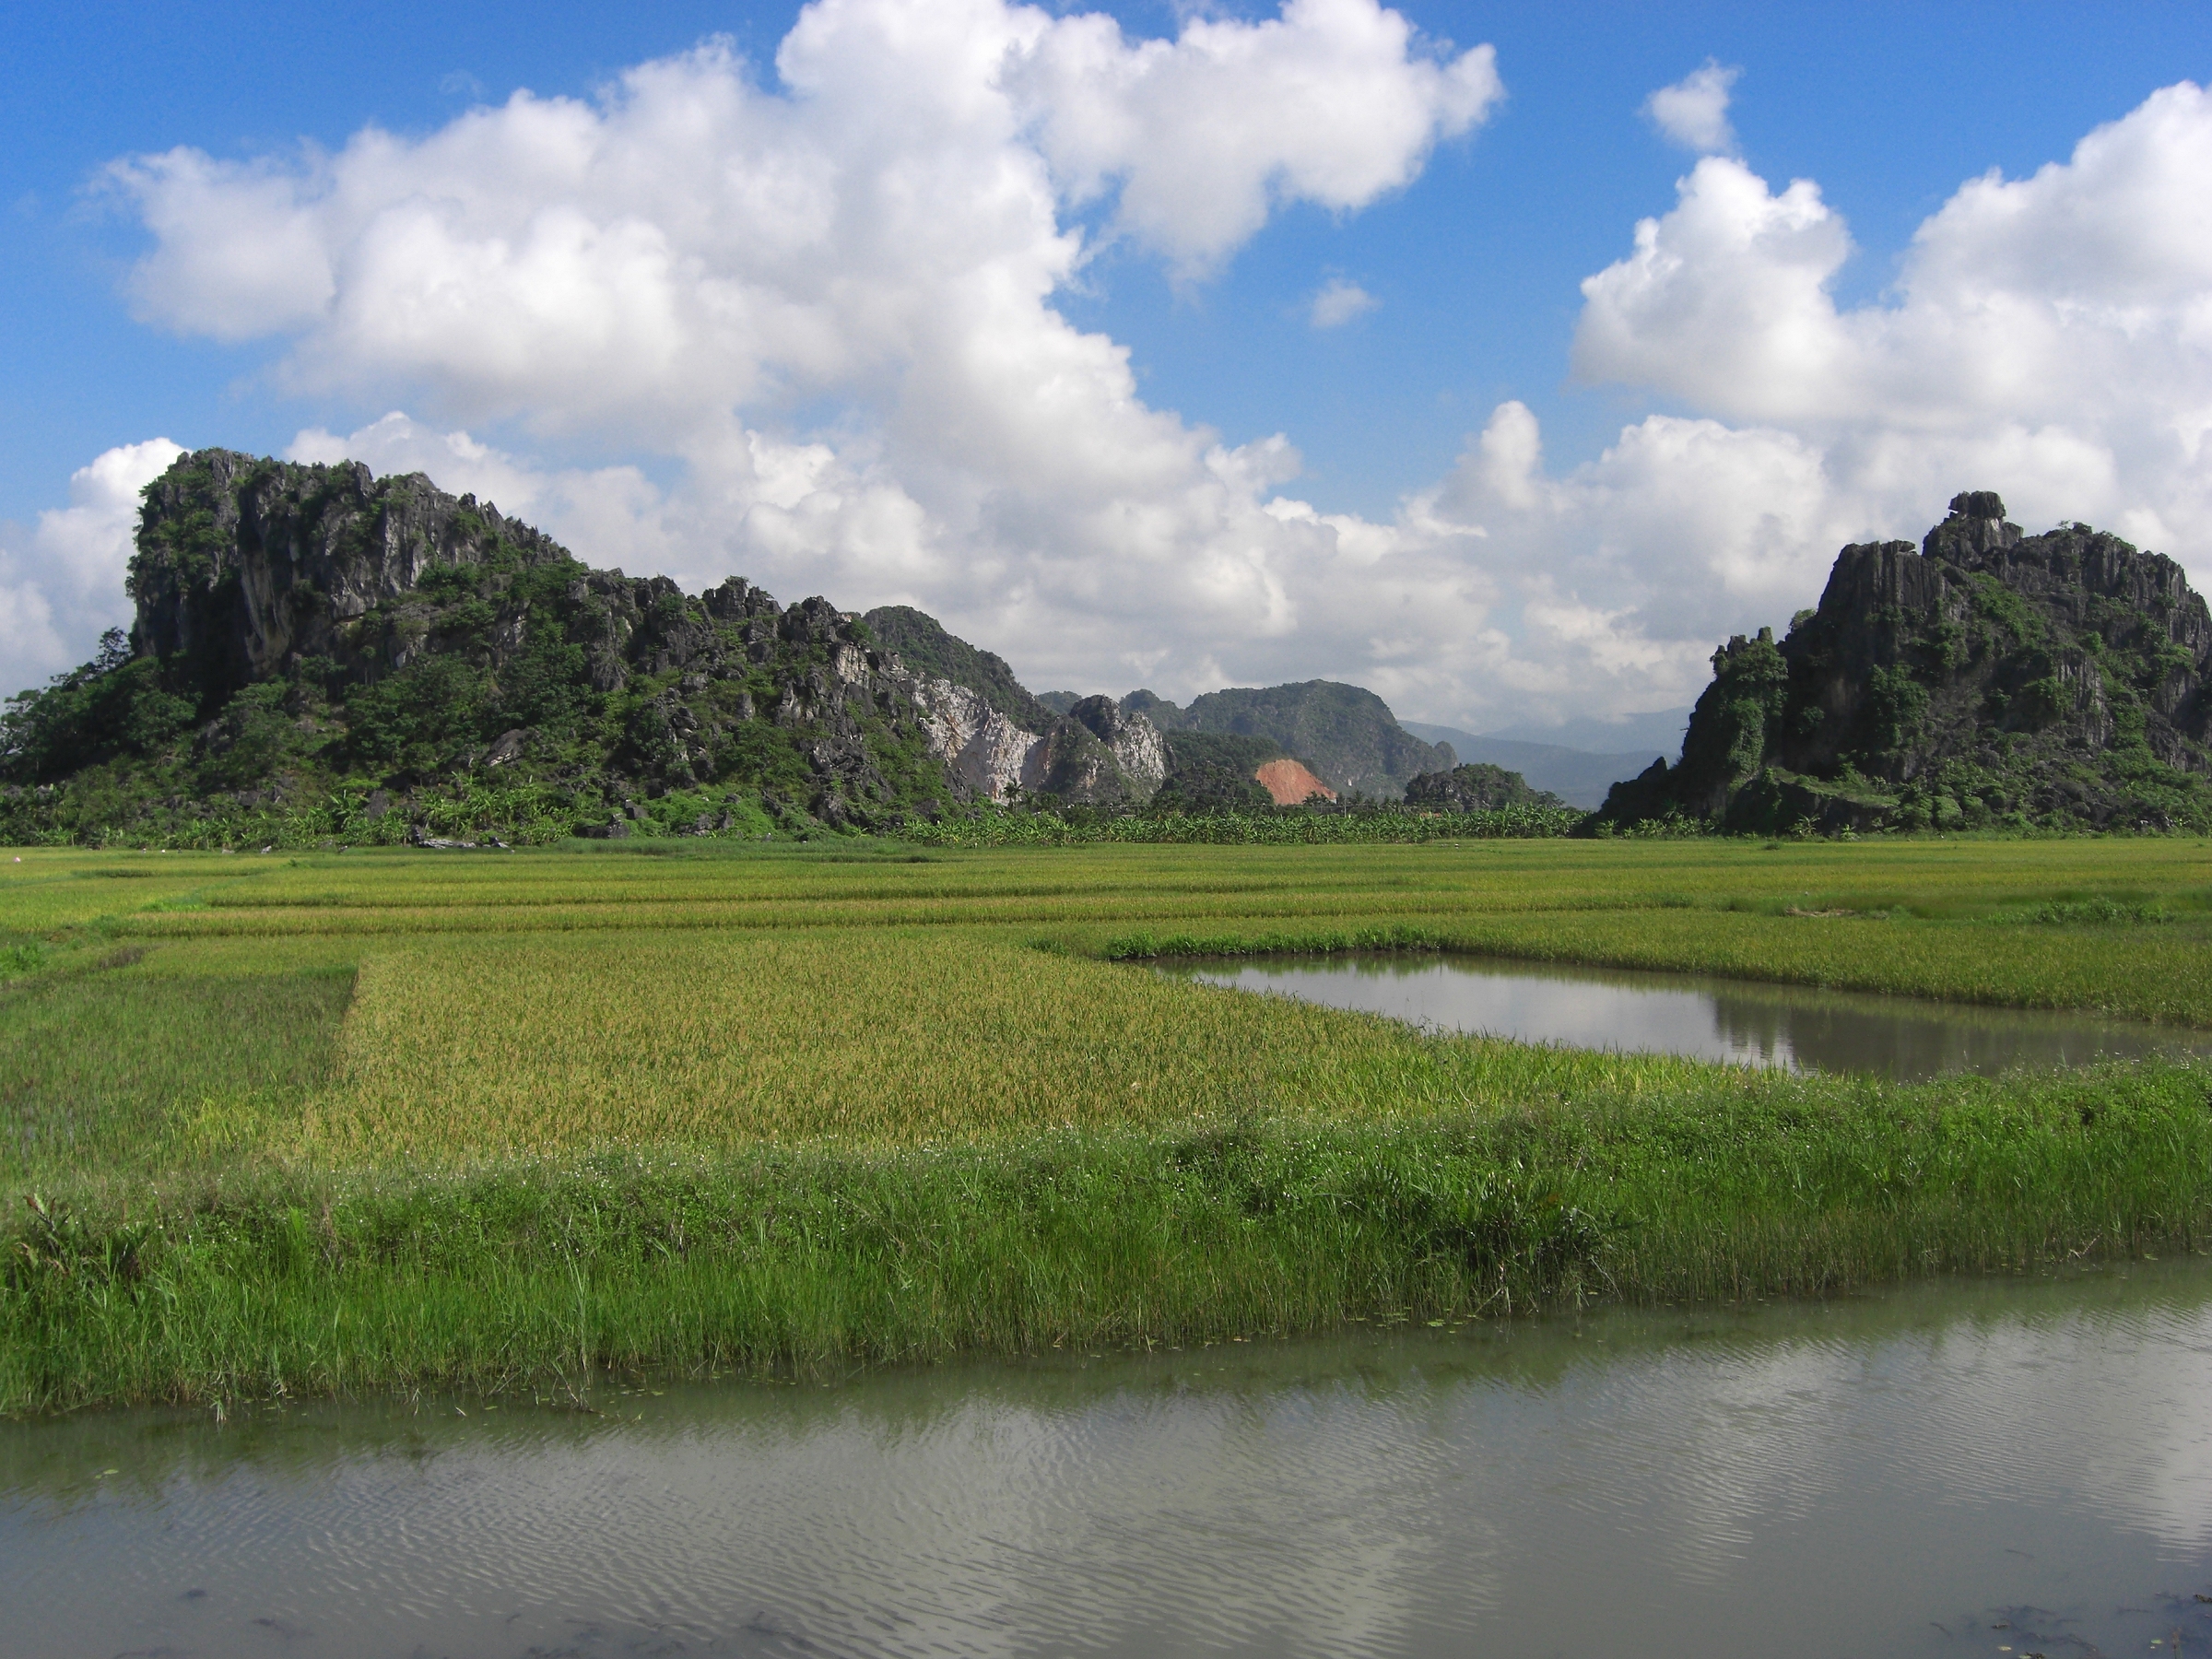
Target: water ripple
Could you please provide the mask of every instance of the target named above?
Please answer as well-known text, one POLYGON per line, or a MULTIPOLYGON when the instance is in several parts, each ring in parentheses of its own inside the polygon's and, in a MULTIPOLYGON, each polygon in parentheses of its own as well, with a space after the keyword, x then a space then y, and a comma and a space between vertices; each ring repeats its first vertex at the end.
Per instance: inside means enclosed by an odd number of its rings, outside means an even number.
POLYGON ((734 1384, 602 1395, 609 1418, 535 1408, 324 1406, 260 1413, 225 1427, 152 1413, 0 1427, 0 1588, 12 1654, 136 1650, 303 1655, 696 1652, 877 1655, 1218 1653, 1412 1654, 1511 1652, 1763 1653, 1806 1643, 1818 1650, 1949 1653, 1977 1607, 2076 1606, 2082 1619, 2187 1618, 2212 1578, 2212 1277, 2196 1265, 2045 1282, 1959 1284, 1831 1304, 1550 1321, 1447 1333, 879 1375, 837 1386, 734 1384))

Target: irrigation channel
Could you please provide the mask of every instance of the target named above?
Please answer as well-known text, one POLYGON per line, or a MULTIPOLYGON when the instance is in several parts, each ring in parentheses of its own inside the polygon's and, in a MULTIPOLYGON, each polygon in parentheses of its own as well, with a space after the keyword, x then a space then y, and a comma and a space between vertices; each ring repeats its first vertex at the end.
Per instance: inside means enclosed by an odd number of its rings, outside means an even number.
POLYGON ((2136 1058, 2158 1053, 2212 1054, 2212 1031, 2102 1018, 2077 1011, 2022 1010, 1780 985, 1708 976, 1527 963, 1477 957, 1381 953, 1184 961, 1161 966, 1158 971, 1252 992, 1283 994, 1337 1008, 1382 1014, 1434 1029, 1586 1048, 1664 1053, 1745 1065, 1876 1075, 1912 1082, 1959 1070, 1991 1075, 2016 1066, 2077 1065, 2099 1057, 2136 1058))
POLYGON ((589 1405, 438 1399, 254 1407, 228 1418, 138 1410, 0 1425, 0 1648, 16 1656, 137 1653, 315 1655, 620 1653, 1984 1655, 2194 1653, 2212 1638, 2212 1263, 2195 1259, 1919 1285, 1821 1303, 1598 1312, 1446 1329, 877 1372, 840 1381, 602 1386, 589 1405))

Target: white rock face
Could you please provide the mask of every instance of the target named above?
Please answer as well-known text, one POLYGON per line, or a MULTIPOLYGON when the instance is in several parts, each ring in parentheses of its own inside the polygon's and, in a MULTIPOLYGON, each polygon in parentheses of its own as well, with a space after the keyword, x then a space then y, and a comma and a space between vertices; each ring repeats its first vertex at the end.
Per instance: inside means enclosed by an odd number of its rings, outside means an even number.
POLYGON ((916 676, 900 669, 901 686, 922 712, 930 749, 955 775, 994 803, 1005 802, 1016 789, 1034 789, 1041 786, 1046 747, 1041 735, 1017 726, 973 690, 944 679, 916 676))
POLYGON ((1037 792, 1048 786, 1072 792, 1070 799, 1112 800, 1126 795, 1140 804, 1149 800, 1166 777, 1166 745, 1158 728, 1142 714, 1123 715, 1107 699, 1088 699, 1072 720, 1056 724, 1057 738, 1018 726, 975 691, 945 679, 918 676, 899 663, 885 675, 911 698, 922 713, 931 751, 960 780, 993 803, 1005 803, 1017 792, 1037 792), (1116 779, 1094 748, 1094 762, 1069 761, 1069 738, 1088 742, 1076 729, 1077 723, 1104 745, 1120 774, 1116 779), (1056 748, 1063 765, 1054 776, 1056 748))
POLYGON ((1068 720, 1084 727, 1106 747, 1121 775, 1112 784, 1115 794, 1124 793, 1140 805, 1149 801, 1166 777, 1167 759, 1164 739, 1153 723, 1142 713, 1124 713, 1113 700, 1101 695, 1080 700, 1070 712, 1068 720))
POLYGON ((1142 712, 1124 716, 1121 729, 1115 734, 1109 747, 1139 800, 1148 800, 1164 781, 1168 770, 1164 738, 1156 726, 1142 712))

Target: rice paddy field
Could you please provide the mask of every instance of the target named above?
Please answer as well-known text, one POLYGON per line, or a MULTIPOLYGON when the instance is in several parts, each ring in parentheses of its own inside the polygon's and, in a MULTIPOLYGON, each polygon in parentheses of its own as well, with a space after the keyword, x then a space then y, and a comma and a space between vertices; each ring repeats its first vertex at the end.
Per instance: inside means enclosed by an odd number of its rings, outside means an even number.
POLYGON ((297 855, 26 852, 0 858, 0 1171, 13 1213, 0 1227, 0 1410, 412 1387, 537 1388, 611 1371, 761 1370, 1457 1317, 1568 1300, 1818 1294, 1905 1275, 2196 1247, 2212 1215, 2212 1072, 2163 1061, 1908 1086, 1425 1034, 1383 1019, 1165 979, 1141 964, 1161 955, 1384 947, 1670 969, 2212 1027, 2212 849, 2187 838, 1832 842, 1500 841, 1399 846, 942 848, 587 844, 518 853, 383 850, 297 855))

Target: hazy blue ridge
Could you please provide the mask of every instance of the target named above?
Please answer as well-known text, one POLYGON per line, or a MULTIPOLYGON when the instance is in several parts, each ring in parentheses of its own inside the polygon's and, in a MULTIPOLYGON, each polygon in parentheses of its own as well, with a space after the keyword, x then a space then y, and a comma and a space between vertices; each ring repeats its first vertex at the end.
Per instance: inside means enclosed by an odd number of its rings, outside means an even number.
POLYGON ((1493 739, 1554 746, 1584 752, 1612 755, 1650 749, 1672 758, 1679 754, 1692 710, 1686 706, 1629 714, 1608 719, 1576 717, 1550 724, 1531 721, 1497 728, 1479 735, 1493 739))
POLYGON ((1406 730, 1430 742, 1448 745, 1462 763, 1484 763, 1520 773, 1533 788, 1551 793, 1571 805, 1594 810, 1602 804, 1607 790, 1615 782, 1635 777, 1663 755, 1657 748, 1615 753, 1594 753, 1569 747, 1487 736, 1429 723, 1401 721, 1406 730))

